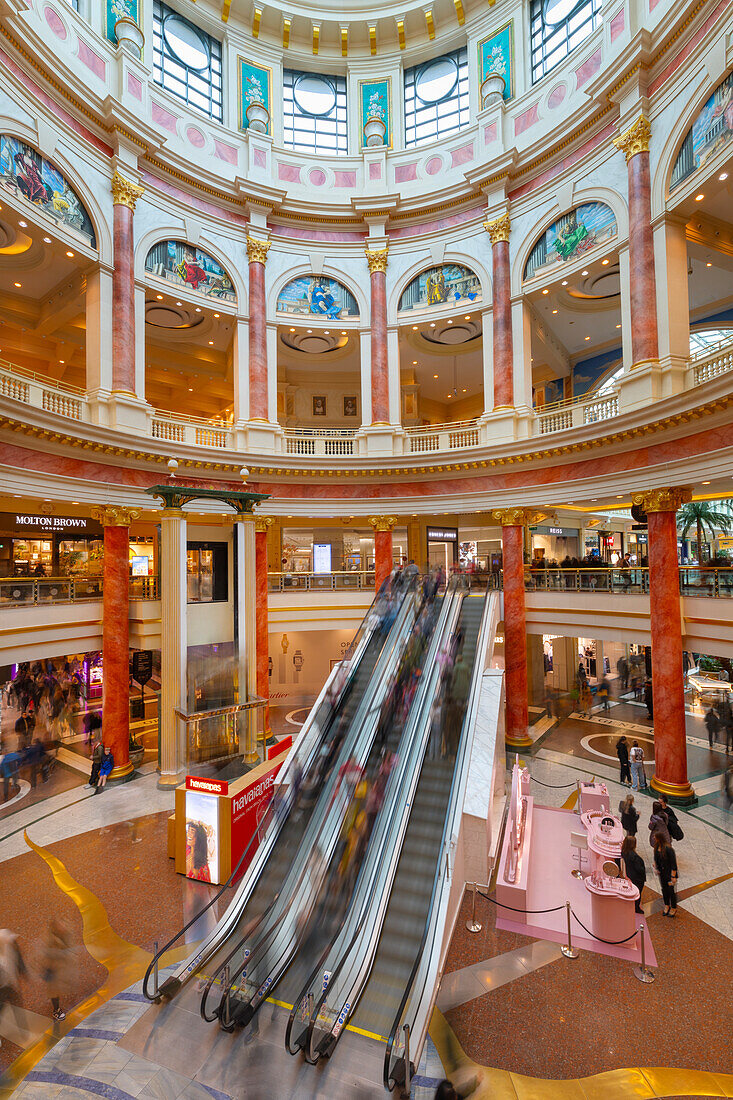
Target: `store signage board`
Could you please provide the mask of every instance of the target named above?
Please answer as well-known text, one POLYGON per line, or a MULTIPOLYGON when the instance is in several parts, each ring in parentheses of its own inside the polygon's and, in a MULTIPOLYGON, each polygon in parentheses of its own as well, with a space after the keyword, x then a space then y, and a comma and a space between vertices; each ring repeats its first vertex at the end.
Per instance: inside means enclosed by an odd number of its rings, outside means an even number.
POLYGON ((531 528, 532 533, 559 536, 569 538, 574 537, 578 537, 579 533, 579 529, 575 528, 567 528, 556 526, 537 526, 531 528))
POLYGON ((229 785, 228 781, 186 775, 186 791, 196 791, 207 794, 218 795, 227 795, 229 790, 229 785))
POLYGON ((0 525, 20 533, 37 534, 77 534, 83 537, 99 537, 102 533, 102 528, 100 524, 85 517, 76 517, 45 515, 32 513, 16 512, 14 513, 0 513, 0 525))
POLYGON ((133 653, 132 665, 133 677, 139 684, 144 685, 151 679, 152 673, 152 651, 137 651, 133 653))
POLYGON ((332 548, 330 543, 324 544, 313 543, 313 570, 314 574, 330 574, 332 571, 331 565, 332 561, 332 548))
POLYGON ((428 541, 457 541, 458 537, 458 528, 434 528, 428 527, 427 534, 428 541))

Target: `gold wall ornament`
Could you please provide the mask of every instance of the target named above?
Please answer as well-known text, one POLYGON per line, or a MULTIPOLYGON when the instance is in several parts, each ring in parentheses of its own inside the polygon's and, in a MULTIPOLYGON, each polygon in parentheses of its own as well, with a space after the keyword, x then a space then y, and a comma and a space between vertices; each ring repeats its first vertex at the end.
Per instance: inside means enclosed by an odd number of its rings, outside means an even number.
POLYGON ((502 241, 509 241, 511 225, 510 216, 508 212, 494 220, 483 222, 483 227, 490 237, 492 246, 502 241))
POLYGON ((118 204, 127 205, 134 213, 137 200, 141 197, 144 192, 144 188, 127 180, 115 171, 112 177, 111 186, 113 197, 113 203, 118 204))
POLYGON ((132 522, 140 518, 140 514, 138 510, 112 505, 93 507, 91 516, 105 527, 110 526, 120 526, 129 527, 132 522))
POLYGON ((255 521, 255 533, 267 533, 268 528, 272 526, 274 522, 274 518, 270 516, 256 516, 255 521))
POLYGON ((651 134, 651 126, 648 120, 642 115, 632 126, 623 133, 613 139, 613 144, 620 150, 624 152, 627 162, 637 153, 649 151, 649 142, 651 134))
POLYGON ((365 253, 369 269, 370 275, 376 272, 386 273, 388 258, 388 246, 380 250, 373 250, 367 247, 365 253))
POLYGON ((393 515, 388 516, 373 516, 368 518, 369 524, 374 528, 375 532, 391 532, 398 521, 398 517, 393 515))
POLYGON ((692 493, 690 487, 665 487, 632 494, 632 504, 639 506, 647 513, 653 512, 678 511, 682 504, 690 502, 692 498, 692 493))
POLYGON ((246 243, 248 259, 250 263, 259 263, 265 265, 269 248, 271 243, 270 241, 261 240, 247 236, 246 243))
POLYGON ((489 515, 490 519, 494 522, 503 527, 508 526, 523 526, 532 525, 540 522, 547 517, 547 513, 535 509, 518 507, 501 509, 490 510, 489 515))

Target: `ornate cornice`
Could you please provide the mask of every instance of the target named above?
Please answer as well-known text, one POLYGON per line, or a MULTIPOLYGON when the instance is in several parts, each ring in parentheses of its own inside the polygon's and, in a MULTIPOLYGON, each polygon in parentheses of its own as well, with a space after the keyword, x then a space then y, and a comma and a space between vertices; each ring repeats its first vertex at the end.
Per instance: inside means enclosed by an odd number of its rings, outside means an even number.
POLYGON ((247 236, 246 241, 247 255, 250 263, 259 263, 265 265, 271 242, 247 236))
POLYGON ((613 139, 613 144, 620 150, 624 152, 627 162, 636 154, 649 151, 649 142, 651 134, 651 126, 648 120, 642 115, 632 126, 623 133, 613 139))
POLYGON ((369 524, 374 528, 375 532, 391 532, 398 521, 398 517, 393 515, 387 516, 373 516, 368 519, 369 524))
POLYGON ((128 206, 134 213, 137 200, 141 197, 144 192, 144 188, 127 180, 117 172, 115 171, 112 177, 111 186, 113 197, 113 203, 128 206))
POLYGON ((548 513, 529 508, 516 507, 512 508, 493 510, 489 513, 490 519, 494 522, 503 527, 510 526, 524 526, 537 523, 546 518, 548 513))
POLYGON ((365 250, 365 254, 367 261, 370 275, 377 272, 386 273, 388 258, 388 246, 380 250, 373 250, 367 247, 365 250))
POLYGON ((641 507, 646 513, 655 512, 677 512, 682 504, 690 501, 693 496, 689 487, 669 487, 667 488, 659 488, 632 494, 632 500, 633 504, 641 507))
POLYGON ((509 237, 511 228, 510 213, 505 213, 495 220, 483 222, 483 227, 490 237, 492 246, 502 241, 509 241, 509 237))
POLYGON ((255 520, 255 533, 266 533, 273 524, 274 522, 274 518, 270 516, 257 516, 255 520))
POLYGON ((140 515, 139 511, 135 509, 130 509, 120 506, 108 505, 92 508, 92 517, 102 524, 105 527, 112 526, 129 527, 132 522, 139 519, 140 515))

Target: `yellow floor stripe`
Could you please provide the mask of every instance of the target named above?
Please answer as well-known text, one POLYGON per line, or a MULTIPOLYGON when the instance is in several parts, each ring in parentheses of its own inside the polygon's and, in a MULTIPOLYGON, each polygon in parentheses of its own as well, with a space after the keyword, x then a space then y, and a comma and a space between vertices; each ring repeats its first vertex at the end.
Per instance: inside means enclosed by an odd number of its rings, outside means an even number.
POLYGON ((733 1097, 733 1074, 677 1068, 623 1068, 578 1079, 543 1080, 508 1071, 481 1066, 467 1057, 442 1013, 437 1008, 433 1011, 429 1032, 447 1075, 459 1089, 471 1079, 479 1079, 478 1087, 471 1094, 473 1100, 583 1100, 627 1100, 632 1097, 642 1100, 670 1097, 733 1097))

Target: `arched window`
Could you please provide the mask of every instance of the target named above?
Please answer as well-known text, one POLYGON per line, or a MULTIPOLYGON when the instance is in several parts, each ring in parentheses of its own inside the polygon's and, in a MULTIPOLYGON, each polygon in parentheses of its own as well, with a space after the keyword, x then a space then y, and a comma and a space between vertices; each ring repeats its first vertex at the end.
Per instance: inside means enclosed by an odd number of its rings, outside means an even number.
POLYGON ((672 190, 714 155, 733 138, 733 73, 730 73, 715 90, 706 102, 693 123, 684 140, 674 166, 670 185, 672 190))
POLYGON ((328 155, 346 153, 348 140, 346 82, 343 76, 317 74, 286 69, 283 73, 283 130, 284 144, 290 148, 328 155))
POLYGON ((599 202, 590 202, 575 208, 553 223, 542 235, 536 243, 525 265, 524 280, 528 280, 539 274, 546 274, 549 269, 575 259, 587 251, 602 244, 617 235, 617 225, 614 213, 606 204, 599 202))
POLYGON ((405 122, 405 144, 409 146, 428 140, 436 140, 459 129, 469 122, 469 97, 467 49, 465 47, 406 70, 404 80, 405 122))
POLYGON ((601 10, 601 0, 530 0, 530 46, 533 83, 540 80, 557 66, 589 36, 598 24, 601 10))
POLYGON ((359 309, 355 297, 343 284, 327 277, 312 275, 306 275, 291 281, 281 291, 277 300, 277 312, 294 316, 301 315, 320 316, 330 320, 347 319, 355 319, 359 317, 359 309))
POLYGON ((443 307, 457 308, 468 308, 482 299, 482 290, 479 278, 473 271, 462 265, 454 263, 445 263, 425 270, 411 280, 400 296, 398 312, 403 313, 416 310, 443 307))
POLYGON ((183 287, 204 297, 230 303, 236 303, 237 298, 232 279, 216 260, 207 253, 184 242, 174 240, 160 241, 151 248, 147 256, 145 266, 146 271, 179 287, 183 287))
POLYGON ((0 184, 16 196, 20 195, 34 206, 40 209, 57 223, 77 234, 92 248, 96 248, 96 236, 90 217, 84 205, 61 171, 37 151, 16 138, 0 134, 0 184))
POLYGON ((178 98, 212 118, 221 121, 223 116, 222 46, 220 42, 159 0, 153 0, 153 66, 155 82, 178 98))

